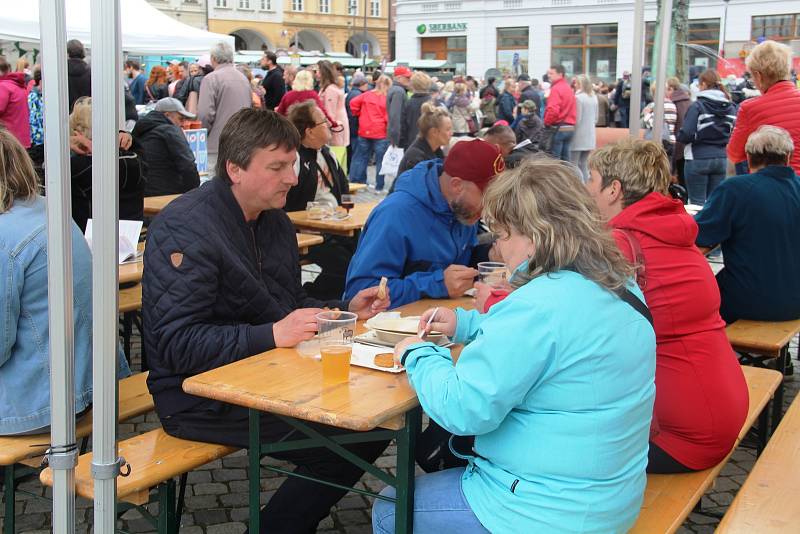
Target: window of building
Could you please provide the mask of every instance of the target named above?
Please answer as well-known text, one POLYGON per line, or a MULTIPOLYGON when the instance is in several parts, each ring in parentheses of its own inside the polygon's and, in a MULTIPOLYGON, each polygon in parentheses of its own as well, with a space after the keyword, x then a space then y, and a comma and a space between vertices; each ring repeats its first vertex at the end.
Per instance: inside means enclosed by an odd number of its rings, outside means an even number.
POLYGON ((260 0, 260 9, 264 11, 272 11, 272 0, 260 0))
POLYGON ((426 3, 422 3, 422 11, 425 12, 431 12, 438 11, 439 7, 439 4, 434 2, 430 2, 426 3))
POLYGON ((239 8, 242 9, 250 9, 250 0, 239 0, 239 8))
MULTIPOLYGON (((688 37, 689 51, 689 65, 694 65, 706 68, 716 68, 716 58, 719 48, 720 26, 720 18, 713 19, 698 19, 689 21, 689 33, 688 37)), ((646 44, 644 63, 649 65, 653 60, 653 56, 656 26, 655 22, 646 22, 645 38, 646 44)))
POLYGON ((375 17, 380 17, 381 5, 381 0, 370 0, 370 16, 375 17))
POLYGON ((215 5, 218 8, 226 8, 228 7, 227 0, 216 0, 215 5))
POLYGON ((754 42, 761 38, 779 41, 787 41, 800 38, 800 14, 788 14, 782 15, 756 16, 752 17, 751 37, 754 42))
POLYGON ((429 37, 421 38, 421 59, 428 59, 445 60, 449 63, 454 66, 457 74, 465 74, 467 53, 466 36, 455 36, 451 37, 429 37))
POLYGON ((357 15, 358 13, 358 0, 348 0, 348 15, 357 15))
POLYGON ((292 0, 292 11, 294 11, 299 12, 304 11, 304 0, 292 0))
POLYGON ((330 0, 319 0, 319 12, 322 13, 330 13, 330 0))
POLYGON ((516 27, 514 28, 497 28, 497 68, 501 70, 504 74, 510 74, 517 75, 528 72, 529 50, 529 27, 516 27))
POLYGON ((567 76, 586 74, 592 78, 607 81, 613 81, 616 74, 617 36, 617 24, 597 24, 587 25, 552 26, 552 46, 551 58, 553 64, 560 64, 564 66, 567 76))

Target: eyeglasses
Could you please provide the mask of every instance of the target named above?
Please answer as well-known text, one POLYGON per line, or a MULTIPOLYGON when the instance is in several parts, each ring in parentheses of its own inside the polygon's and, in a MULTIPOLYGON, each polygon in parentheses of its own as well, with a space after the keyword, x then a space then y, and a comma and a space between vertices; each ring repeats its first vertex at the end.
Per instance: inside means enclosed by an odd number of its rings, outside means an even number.
POLYGON ((329 123, 328 119, 326 118, 324 121, 318 122, 314 124, 314 126, 315 128, 321 125, 328 125, 329 123))

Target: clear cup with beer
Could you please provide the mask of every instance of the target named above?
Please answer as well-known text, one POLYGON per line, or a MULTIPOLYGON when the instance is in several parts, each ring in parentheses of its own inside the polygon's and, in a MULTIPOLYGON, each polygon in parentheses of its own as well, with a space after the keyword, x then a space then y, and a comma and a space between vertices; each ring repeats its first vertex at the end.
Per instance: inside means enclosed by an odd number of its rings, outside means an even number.
POLYGON ((322 365, 323 380, 327 382, 345 382, 349 380, 350 364, 352 352, 353 338, 355 331, 357 317, 356 313, 337 311, 325 311, 316 315, 318 326, 318 335, 322 365))

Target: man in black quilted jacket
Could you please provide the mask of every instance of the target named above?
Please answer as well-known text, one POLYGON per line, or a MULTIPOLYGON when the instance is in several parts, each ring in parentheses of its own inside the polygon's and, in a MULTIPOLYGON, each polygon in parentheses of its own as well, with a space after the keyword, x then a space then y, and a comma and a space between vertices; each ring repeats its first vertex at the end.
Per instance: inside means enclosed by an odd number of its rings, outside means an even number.
MULTIPOLYGON (((277 347, 291 347, 314 336, 316 328, 315 316, 324 306, 348 309, 365 319, 388 307, 390 299, 377 299, 377 287, 365 289, 348 302, 308 299, 301 286, 295 228, 282 210, 288 190, 298 182, 293 169, 300 134, 287 119, 269 110, 243 109, 233 115, 222 131, 215 179, 179 197, 158 215, 148 229, 148 242, 144 260, 143 292, 144 338, 150 369, 148 385, 165 432, 181 438, 244 447, 248 445, 248 416, 247 409, 185 394, 181 388, 183 379, 277 347)), ((345 491, 290 476, 275 493, 262 513, 262 532, 313 533, 345 491)), ((345 486, 353 486, 364 471, 323 448, 274 455, 295 463, 299 474, 327 480, 345 486)), ((261 442, 277 442, 294 431, 292 427, 270 414, 261 414, 261 442)), ((387 441, 348 445, 349 451, 372 463, 386 447, 387 441)), ((325 435, 338 432, 336 428, 310 424, 325 435)))

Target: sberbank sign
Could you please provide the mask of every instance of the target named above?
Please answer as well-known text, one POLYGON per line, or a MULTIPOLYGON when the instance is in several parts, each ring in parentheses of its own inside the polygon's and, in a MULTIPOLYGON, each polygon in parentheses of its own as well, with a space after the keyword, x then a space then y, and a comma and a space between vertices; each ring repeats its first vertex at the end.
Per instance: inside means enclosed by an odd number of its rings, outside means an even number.
POLYGON ((467 23, 436 23, 434 24, 421 24, 417 26, 417 32, 421 35, 427 33, 442 33, 467 32, 467 23))

